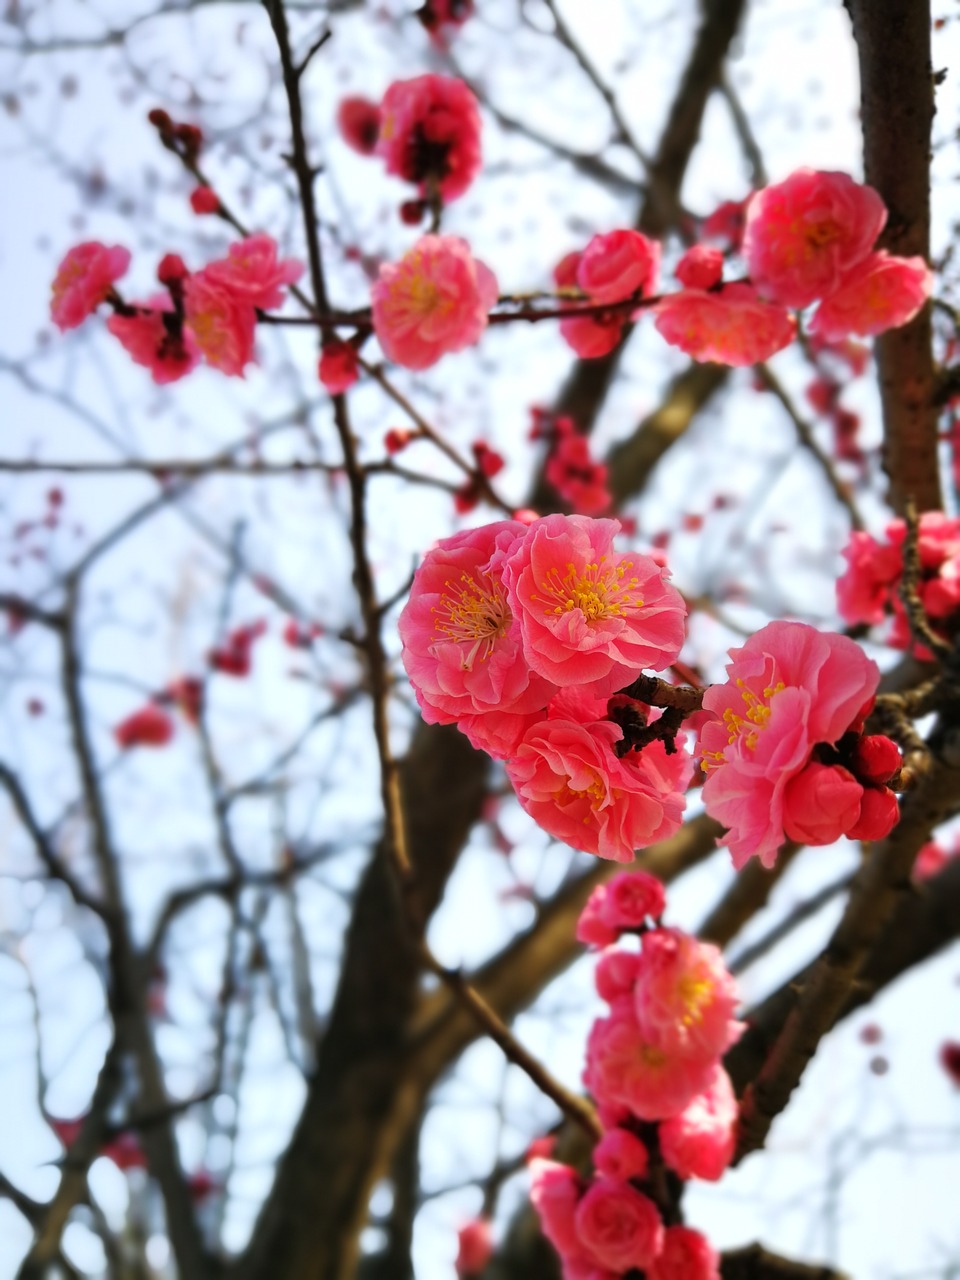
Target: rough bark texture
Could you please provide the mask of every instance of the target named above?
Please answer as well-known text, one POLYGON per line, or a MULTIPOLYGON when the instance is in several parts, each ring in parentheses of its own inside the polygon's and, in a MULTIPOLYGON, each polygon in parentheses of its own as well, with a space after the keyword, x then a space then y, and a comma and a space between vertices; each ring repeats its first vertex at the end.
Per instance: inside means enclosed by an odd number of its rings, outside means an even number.
MULTIPOLYGON (((929 257, 931 126, 935 107, 930 44, 930 5, 922 0, 846 0, 857 44, 860 69, 865 178, 881 195, 889 211, 889 221, 879 244, 896 255, 929 257)), ((878 337, 875 345, 884 418, 884 467, 890 482, 890 502, 901 513, 905 499, 912 496, 920 511, 942 507, 937 456, 936 386, 932 356, 930 305, 911 324, 878 337)))

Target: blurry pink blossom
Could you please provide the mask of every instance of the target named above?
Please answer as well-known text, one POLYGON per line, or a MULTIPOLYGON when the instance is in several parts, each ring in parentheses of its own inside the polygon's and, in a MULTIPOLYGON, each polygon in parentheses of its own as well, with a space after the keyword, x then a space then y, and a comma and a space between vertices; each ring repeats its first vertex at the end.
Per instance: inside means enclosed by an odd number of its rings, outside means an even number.
POLYGON ((800 168, 783 181, 756 192, 747 205, 743 249, 752 282, 763 296, 790 308, 802 308, 837 291, 845 274, 867 257, 886 221, 886 210, 880 196, 870 187, 857 183, 845 173, 800 168))
POLYGON ((60 263, 53 281, 50 308, 51 318, 62 332, 79 326, 99 305, 107 296, 115 282, 125 274, 129 266, 131 255, 127 249, 119 246, 109 247, 99 242, 92 241, 82 243, 71 248, 60 263))
POLYGON ((395 82, 388 88, 381 104, 380 132, 376 150, 385 160, 387 172, 417 185, 422 195, 429 197, 434 188, 446 203, 461 196, 468 188, 479 171, 481 163, 481 120, 475 96, 462 80, 437 74, 427 74, 405 81, 395 82))
POLYGON ((655 326, 665 340, 699 361, 712 361, 737 367, 750 365, 766 360, 789 344, 795 336, 796 322, 783 307, 763 300, 750 284, 732 283, 715 292, 687 289, 665 296, 654 308, 655 326))
POLYGON ((882 251, 871 254, 844 276, 837 289, 822 301, 811 321, 811 331, 828 340, 839 340, 851 334, 863 336, 875 335, 908 323, 919 311, 930 296, 933 278, 929 267, 920 257, 900 258, 882 251))
POLYGON ((472 256, 467 242, 455 236, 424 235, 396 264, 382 264, 372 291, 374 329, 387 358, 410 369, 425 369, 447 354, 477 343, 487 324, 488 313, 497 298, 497 283, 492 271, 472 256))

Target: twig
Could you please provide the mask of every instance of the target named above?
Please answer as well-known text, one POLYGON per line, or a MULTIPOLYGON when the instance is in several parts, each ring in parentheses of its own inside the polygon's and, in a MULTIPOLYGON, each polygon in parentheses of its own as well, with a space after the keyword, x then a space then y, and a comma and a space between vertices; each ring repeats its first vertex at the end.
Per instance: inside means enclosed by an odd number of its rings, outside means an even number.
POLYGON ((858 531, 864 530, 865 524, 849 488, 837 476, 832 460, 817 442, 809 425, 799 414, 792 400, 779 380, 767 364, 761 363, 756 366, 757 373, 767 388, 776 396, 792 421, 801 444, 817 462, 836 498, 849 514, 852 528, 858 531))

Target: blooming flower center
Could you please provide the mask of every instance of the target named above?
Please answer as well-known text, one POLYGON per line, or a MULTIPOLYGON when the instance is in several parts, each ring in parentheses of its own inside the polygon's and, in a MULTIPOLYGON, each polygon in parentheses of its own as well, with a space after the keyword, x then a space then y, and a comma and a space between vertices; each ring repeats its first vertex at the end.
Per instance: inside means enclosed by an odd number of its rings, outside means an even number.
POLYGON ((481 573, 477 579, 464 571, 457 582, 447 581, 439 602, 430 611, 436 615, 435 630, 438 639, 471 646, 461 657, 461 670, 471 670, 478 657, 481 662, 489 658, 498 640, 506 635, 513 619, 502 584, 481 573))
POLYGON ((683 1011, 681 1018, 684 1025, 688 1027, 699 1023, 703 1017, 703 1007, 708 1003, 712 988, 711 980, 705 976, 699 976, 694 973, 686 973, 680 980, 678 984, 679 1001, 683 1011))
POLYGON ((804 236, 810 248, 814 250, 818 250, 828 246, 840 239, 841 229, 833 219, 825 219, 811 224, 804 229, 804 236))
MULTIPOLYGON (((569 780, 565 780, 553 795, 557 804, 567 803, 586 798, 589 802, 590 808, 594 813, 611 798, 616 799, 620 793, 607 787, 598 772, 591 771, 592 780, 586 787, 578 788, 570 787, 569 780)), ((584 824, 589 824, 591 820, 591 815, 585 815, 582 820, 584 824)))
POLYGON ((634 566, 631 560, 619 565, 605 564, 606 557, 601 557, 598 563, 588 564, 581 569, 569 562, 562 577, 559 568, 551 568, 538 586, 543 595, 532 594, 530 598, 545 605, 544 614, 558 616, 576 609, 580 610, 588 624, 598 622, 610 617, 622 617, 627 610, 635 610, 643 607, 643 600, 635 590, 639 580, 635 577, 624 580, 626 572, 634 566))
MULTIPOLYGON (((748 687, 742 678, 737 678, 736 683, 741 692, 744 709, 742 714, 733 708, 724 709, 722 719, 729 732, 728 746, 739 742, 750 751, 756 750, 760 732, 765 729, 772 713, 772 699, 786 687, 782 680, 773 685, 764 687, 760 693, 748 687)), ((723 763, 725 758, 725 751, 708 751, 703 753, 702 768, 705 772, 723 763)))

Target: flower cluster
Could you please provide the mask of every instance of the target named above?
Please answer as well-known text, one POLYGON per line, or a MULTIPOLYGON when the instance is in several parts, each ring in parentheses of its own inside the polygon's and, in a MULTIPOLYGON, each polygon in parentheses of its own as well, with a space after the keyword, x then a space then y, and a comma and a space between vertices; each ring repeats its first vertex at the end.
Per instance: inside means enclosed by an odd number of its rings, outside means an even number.
POLYGON ((120 298, 112 284, 124 273, 130 260, 128 251, 91 242, 73 248, 65 255, 54 280, 50 314, 61 329, 76 327, 106 299, 115 309, 106 326, 135 362, 147 368, 158 385, 174 381, 188 374, 201 360, 229 375, 242 376, 247 365, 254 359, 254 334, 258 310, 271 310, 283 304, 285 287, 300 278, 304 266, 295 259, 278 259, 276 242, 268 235, 258 233, 230 246, 227 256, 191 274, 177 255, 167 254, 160 263, 156 275, 166 291, 129 305, 120 298))
POLYGON ((756 192, 747 205, 742 249, 752 281, 764 298, 794 309, 820 303, 811 323, 812 332, 832 342, 852 334, 871 335, 905 323, 915 315, 929 295, 933 277, 921 258, 902 259, 872 248, 886 222, 887 212, 879 195, 871 187, 857 183, 846 174, 801 168, 782 182, 756 192))
MULTIPOLYGON (((764 188, 723 215, 737 222, 728 228, 716 215, 703 226, 705 237, 719 234, 742 253, 749 279, 723 282, 724 254, 710 244, 695 244, 684 254, 675 271, 683 288, 654 301, 654 323, 663 338, 695 359, 742 366, 766 360, 793 341, 798 323, 790 311, 820 303, 809 325, 814 337, 836 343, 852 334, 873 335, 909 322, 928 298, 933 277, 921 258, 903 259, 872 248, 886 221, 886 209, 876 192, 841 173, 799 169, 782 182, 764 188)), ((571 254, 554 269, 559 287, 576 286, 593 304, 588 314, 562 319, 561 332, 576 352, 583 358, 604 356, 618 343, 629 316, 620 308, 607 312, 594 305, 648 297, 655 292, 659 246, 633 231, 622 230, 594 237, 583 254, 571 254)))
POLYGON ((572 418, 562 415, 554 416, 536 407, 532 413, 533 422, 530 434, 532 440, 545 439, 550 443, 544 469, 545 478, 563 501, 579 514, 597 516, 609 511, 613 504, 613 497, 608 487, 608 468, 591 456, 589 438, 577 430, 572 418))
POLYGON ((646 667, 662 670, 676 660, 684 638, 685 605, 662 569, 650 556, 617 554, 612 544, 620 524, 581 516, 552 515, 532 522, 503 521, 454 535, 433 547, 418 570, 399 622, 404 662, 425 720, 431 723, 457 723, 473 744, 504 760, 521 804, 549 833, 580 849, 618 860, 632 860, 635 849, 674 832, 680 823, 689 768, 687 756, 659 741, 619 759, 615 746, 624 739, 623 716, 642 722, 658 713, 626 699, 609 699, 646 667))
POLYGON ((597 990, 611 1012, 594 1023, 588 1043, 584 1081, 598 1105, 605 1132, 593 1153, 594 1176, 586 1181, 565 1165, 546 1160, 531 1161, 532 1199, 545 1234, 560 1254, 565 1280, 588 1276, 614 1280, 638 1267, 654 1280, 718 1280, 718 1255, 701 1234, 688 1228, 664 1225, 663 1181, 654 1176, 664 1165, 682 1179, 719 1180, 734 1155, 737 1102, 720 1058, 744 1029, 733 1014, 739 997, 717 949, 658 922, 664 907, 663 885, 645 872, 619 874, 591 895, 578 926, 578 938, 606 948, 595 969, 597 990), (640 949, 607 944, 640 936, 640 949))
POLYGON ((576 289, 587 297, 590 308, 589 314, 568 316, 560 321, 560 333, 580 357, 593 358, 608 354, 620 341, 624 326, 630 319, 629 309, 612 305, 653 295, 657 287, 661 249, 658 243, 633 230, 617 230, 606 234, 594 236, 583 251, 569 254, 554 269, 554 279, 559 289, 576 289), (610 310, 597 309, 597 304, 611 304, 610 310))
POLYGON ((498 297, 498 284, 491 270, 473 257, 466 241, 456 236, 423 235, 397 264, 382 264, 372 290, 373 326, 385 355, 394 362, 412 369, 423 369, 435 363, 443 354, 454 352, 476 343, 487 325, 489 311, 498 297))
POLYGON ((711 686, 702 698, 705 715, 700 732, 702 766, 707 776, 702 793, 707 812, 728 828, 724 838, 738 869, 754 854, 769 868, 785 838, 816 845, 830 844, 843 835, 862 841, 886 836, 899 818, 896 797, 887 784, 899 773, 900 757, 896 745, 887 737, 863 734, 864 720, 871 710, 879 679, 879 669, 850 638, 822 633, 802 623, 772 622, 751 637, 742 648, 732 650, 727 683, 711 686))
MULTIPOLYGON (((906 537, 906 523, 896 518, 885 527, 886 541, 881 542, 864 532, 855 531, 843 553, 849 567, 837 582, 838 609, 845 621, 851 624, 877 624, 892 615, 893 620, 886 643, 896 648, 907 649, 911 642, 910 628, 900 593, 903 570, 903 547, 906 537)), ((960 609, 960 519, 937 512, 924 512, 919 519, 918 548, 920 571, 917 593, 924 610, 935 629, 946 635, 954 628, 960 609)), ((919 646, 917 656, 930 657, 925 647, 919 646)))
POLYGON ((380 105, 379 130, 376 151, 384 160, 387 172, 415 185, 424 201, 436 198, 449 202, 463 195, 476 177, 481 165, 481 120, 475 96, 461 79, 435 74, 425 74, 409 80, 396 82, 389 86, 380 105))

